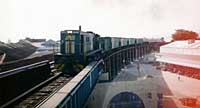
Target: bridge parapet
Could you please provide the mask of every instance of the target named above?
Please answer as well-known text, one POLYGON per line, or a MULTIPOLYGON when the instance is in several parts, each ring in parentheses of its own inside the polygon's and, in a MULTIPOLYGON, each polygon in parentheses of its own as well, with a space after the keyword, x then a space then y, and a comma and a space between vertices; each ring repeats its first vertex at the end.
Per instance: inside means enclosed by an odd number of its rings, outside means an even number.
POLYGON ((87 66, 77 75, 69 82, 56 92, 44 102, 39 105, 38 107, 41 108, 57 108, 55 107, 64 108, 83 108, 84 105, 87 100, 87 99, 95 86, 99 76, 102 72, 102 60, 99 60, 101 61, 91 63, 87 66))

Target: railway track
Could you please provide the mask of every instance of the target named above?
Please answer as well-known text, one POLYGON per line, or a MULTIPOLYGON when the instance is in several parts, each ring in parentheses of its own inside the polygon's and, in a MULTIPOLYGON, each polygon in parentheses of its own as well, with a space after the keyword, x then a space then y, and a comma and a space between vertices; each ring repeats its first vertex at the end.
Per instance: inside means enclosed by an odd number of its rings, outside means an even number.
POLYGON ((35 91, 27 96, 25 96, 25 97, 20 100, 22 101, 16 102, 17 103, 11 106, 14 108, 34 108, 36 107, 46 99, 48 99, 48 97, 49 97, 62 87, 72 79, 73 78, 69 76, 65 76, 60 73, 59 74, 54 77, 55 78, 50 79, 39 86, 38 87, 35 91), (44 85, 46 86, 41 86, 44 85))
POLYGON ((53 55, 51 54, 46 54, 48 55, 44 55, 35 57, 22 59, 14 61, 7 62, 2 64, 0 64, 0 73, 6 71, 10 70, 24 66, 33 64, 39 62, 46 60, 53 61, 53 57, 52 59, 53 55))

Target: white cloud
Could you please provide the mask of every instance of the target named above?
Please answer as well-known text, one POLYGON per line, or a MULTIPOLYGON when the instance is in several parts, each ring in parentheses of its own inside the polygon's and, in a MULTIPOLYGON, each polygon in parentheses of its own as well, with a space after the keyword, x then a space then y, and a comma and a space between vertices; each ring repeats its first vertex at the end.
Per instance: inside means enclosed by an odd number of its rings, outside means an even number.
POLYGON ((61 30, 68 29, 78 29, 78 25, 82 25, 83 30, 91 30, 102 35, 117 36, 135 36, 139 37, 158 36, 164 36, 171 33, 176 29, 181 28, 192 30, 199 32, 200 30, 200 14, 198 14, 200 1, 198 0, 56 0, 8 0, 1 3, 0 8, 1 16, 0 23, 1 23, 0 27, 2 31, 0 31, 0 37, 4 42, 8 37, 12 40, 16 40, 28 36, 34 38, 49 38, 58 39, 60 38, 59 34, 61 30))

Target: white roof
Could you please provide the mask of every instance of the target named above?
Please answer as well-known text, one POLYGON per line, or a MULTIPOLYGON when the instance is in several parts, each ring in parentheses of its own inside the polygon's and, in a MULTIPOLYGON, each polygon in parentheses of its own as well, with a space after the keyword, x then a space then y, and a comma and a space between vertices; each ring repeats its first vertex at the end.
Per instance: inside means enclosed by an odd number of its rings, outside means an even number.
POLYGON ((196 40, 192 43, 188 41, 176 41, 166 45, 160 47, 160 52, 158 58, 157 56, 157 61, 159 61, 169 63, 181 65, 186 66, 197 68, 200 68, 200 40, 196 40))
POLYGON ((192 55, 186 55, 174 54, 164 53, 160 53, 155 55, 158 57, 156 57, 157 59, 156 60, 158 61, 167 63, 180 65, 190 67, 196 68, 200 69, 200 56, 192 55))
POLYGON ((200 40, 196 40, 192 43, 188 41, 176 41, 166 45, 160 47, 160 53, 164 53, 175 54, 192 55, 195 55, 200 56, 200 40))
POLYGON ((167 48, 165 47, 170 48, 168 47, 173 48, 200 48, 200 40, 195 40, 194 43, 189 43, 188 39, 187 41, 176 41, 166 45, 160 47, 163 48, 167 48))
POLYGON ((31 44, 36 47, 39 48, 39 47, 43 47, 43 45, 41 45, 45 42, 32 42, 31 44))

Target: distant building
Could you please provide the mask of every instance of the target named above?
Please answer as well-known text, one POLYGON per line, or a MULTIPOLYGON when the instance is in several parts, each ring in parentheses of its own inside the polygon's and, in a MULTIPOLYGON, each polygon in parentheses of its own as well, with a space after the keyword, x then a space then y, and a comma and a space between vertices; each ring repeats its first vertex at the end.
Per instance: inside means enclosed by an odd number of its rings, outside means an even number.
POLYGON ((45 39, 36 39, 26 38, 25 40, 29 41, 30 42, 45 42, 47 40, 45 39))
POLYGON ((52 40, 51 39, 46 41, 46 39, 36 39, 26 38, 25 40, 30 42, 31 44, 37 48, 36 53, 41 52, 50 52, 48 53, 52 52, 50 53, 57 52, 59 51, 59 45, 60 47, 59 42, 52 40))
POLYGON ((171 43, 160 47, 160 52, 161 53, 157 54, 157 61, 159 61, 162 65, 164 68, 164 70, 167 70, 178 74, 185 75, 189 77, 191 77, 195 78, 200 79, 200 40, 187 40, 183 41, 175 41, 171 43))
POLYGON ((42 43, 41 42, 41 47, 38 48, 38 51, 51 51, 58 52, 59 50, 59 43, 50 39, 51 40, 46 41, 42 43))
POLYGON ((0 42, 0 64, 2 63, 16 60, 23 59, 29 56, 35 52, 36 51, 36 47, 35 47, 32 45, 31 45, 29 41, 23 40, 18 41, 20 42, 14 43, 6 43, 0 42))

